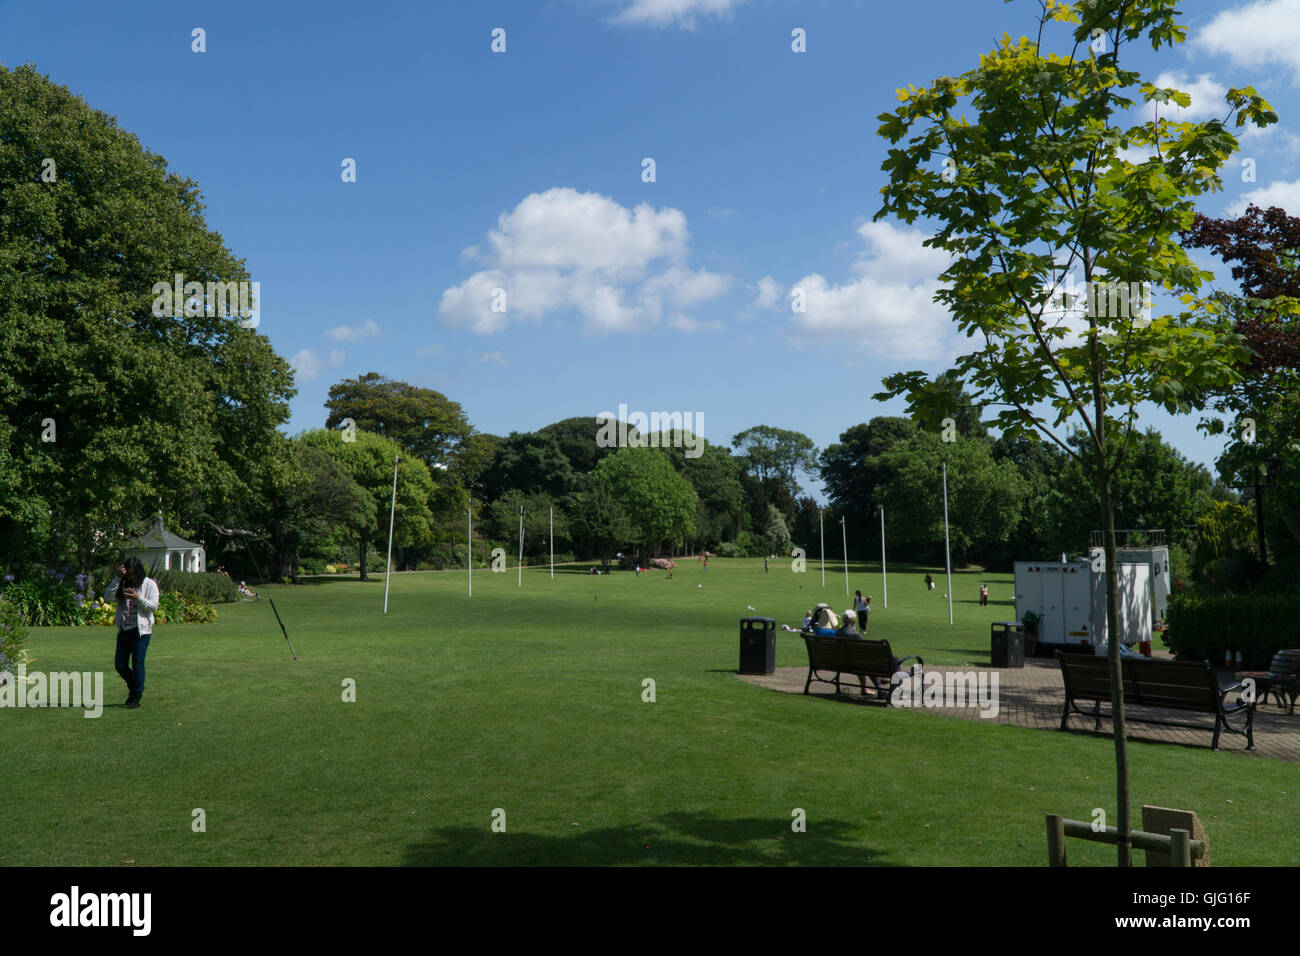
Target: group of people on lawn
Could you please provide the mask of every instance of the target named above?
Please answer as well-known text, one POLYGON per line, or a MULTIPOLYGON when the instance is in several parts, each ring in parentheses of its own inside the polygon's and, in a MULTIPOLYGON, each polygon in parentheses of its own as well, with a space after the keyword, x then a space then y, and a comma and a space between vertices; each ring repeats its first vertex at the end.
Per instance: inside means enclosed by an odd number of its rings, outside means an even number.
POLYGON ((860 590, 855 593, 854 608, 843 611, 839 616, 825 603, 819 603, 812 611, 806 611, 801 629, 803 633, 829 637, 852 638, 863 638, 871 610, 871 596, 864 597, 860 590))

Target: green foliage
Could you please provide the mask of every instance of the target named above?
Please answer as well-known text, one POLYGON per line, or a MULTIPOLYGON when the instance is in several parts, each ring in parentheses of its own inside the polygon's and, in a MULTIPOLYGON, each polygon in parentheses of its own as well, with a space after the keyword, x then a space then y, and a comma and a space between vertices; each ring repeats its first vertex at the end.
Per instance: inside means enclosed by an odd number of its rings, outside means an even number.
POLYGON ((168 592, 192 596, 209 603, 227 603, 240 601, 236 583, 224 574, 213 572, 188 572, 172 570, 158 571, 156 578, 161 596, 168 592))
MULTIPOLYGON (((366 577, 365 564, 366 548, 371 538, 389 526, 395 460, 401 455, 401 449, 395 441, 357 428, 353 441, 345 441, 342 432, 320 429, 303 433, 297 441, 325 452, 345 468, 350 478, 370 495, 371 510, 366 514, 357 513, 356 520, 364 520, 365 524, 352 528, 357 535, 362 577, 366 577)), ((433 515, 429 504, 434 492, 434 483, 423 461, 403 455, 397 468, 397 493, 393 543, 397 547, 427 545, 434 541, 433 515)))
POLYGON ((183 272, 186 282, 238 282, 250 279, 245 266, 206 225, 198 185, 169 171, 165 159, 148 151, 114 121, 27 65, 11 71, 0 66, 0 375, 5 407, 0 429, 0 518, 12 521, 14 530, 0 545, 28 550, 43 543, 87 569, 162 501, 165 511, 218 516, 253 496, 265 464, 264 446, 287 416, 293 375, 262 334, 229 316, 155 314, 155 285, 183 272), (56 421, 57 441, 42 441, 40 430, 10 423, 56 421), (57 157, 58 179, 48 183, 39 176, 41 157, 57 157))
POLYGON ((182 621, 184 610, 184 602, 180 593, 175 591, 160 591, 158 607, 155 616, 157 623, 178 623, 182 621))
POLYGON ((1250 508, 1243 505, 1221 502, 1217 502, 1196 522, 1197 540, 1194 558, 1194 574, 1198 581, 1208 581, 1210 565, 1217 560, 1253 548, 1257 542, 1255 519, 1250 508))
POLYGON ((675 471, 666 456, 657 449, 633 447, 626 447, 602 460, 596 470, 596 475, 607 484, 614 497, 624 508, 631 526, 633 541, 653 554, 666 542, 682 542, 694 533, 694 519, 698 497, 690 483, 675 471))
POLYGON ((718 557, 727 558, 742 558, 747 556, 746 548, 736 542, 723 542, 717 546, 714 552, 718 557))
POLYGON ((217 619, 217 611, 215 607, 200 598, 190 595, 184 595, 182 599, 183 605, 183 623, 215 623, 217 619))
POLYGON ((524 433, 513 432, 497 446, 494 457, 481 474, 480 481, 487 499, 496 500, 512 489, 526 495, 545 494, 556 497, 570 493, 575 483, 574 472, 553 434, 541 432, 524 433))
POLYGON ((47 573, 37 573, 10 584, 3 592, 4 601, 30 626, 51 626, 74 625, 82 622, 74 590, 47 573))
POLYGON ((1179 659, 1221 661, 1226 647, 1230 644, 1242 653, 1245 669, 1262 669, 1267 667, 1276 651, 1296 647, 1295 621, 1300 620, 1300 595, 1236 595, 1183 594, 1171 595, 1167 618, 1170 627, 1165 637, 1179 659))
POLYGON ((100 596, 93 596, 83 601, 80 607, 80 623, 89 626, 112 626, 115 622, 116 609, 115 604, 105 600, 100 596))
POLYGON ((330 411, 325 424, 326 429, 336 429, 347 419, 351 419, 356 428, 388 438, 424 463, 434 483, 435 491, 431 505, 434 511, 461 509, 465 503, 463 489, 475 480, 490 456, 491 444, 482 441, 468 421, 461 406, 437 391, 390 379, 373 372, 332 385, 325 405, 330 411))
POLYGON ((989 443, 978 439, 943 442, 937 434, 922 430, 883 456, 882 464, 891 476, 880 494, 886 507, 886 529, 890 540, 904 545, 927 546, 942 554, 944 531, 942 464, 947 461, 949 535, 954 555, 963 565, 977 545, 1006 541, 1019 516, 1027 490, 1026 484, 1009 463, 994 461, 989 443))
POLYGON ((6 594, 0 594, 0 672, 16 673, 18 667, 27 661, 26 643, 30 633, 27 623, 27 617, 23 609, 8 599, 6 594))
POLYGON ((775 554, 782 557, 789 551, 791 542, 790 534, 783 513, 773 505, 769 505, 767 518, 764 529, 765 541, 765 547, 761 554, 775 554))

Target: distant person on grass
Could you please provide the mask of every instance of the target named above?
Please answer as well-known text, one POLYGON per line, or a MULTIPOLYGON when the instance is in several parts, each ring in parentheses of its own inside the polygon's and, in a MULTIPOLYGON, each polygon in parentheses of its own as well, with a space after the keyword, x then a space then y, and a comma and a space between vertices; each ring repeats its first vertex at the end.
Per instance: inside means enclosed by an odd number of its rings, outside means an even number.
POLYGON ((988 588, 986 584, 982 584, 980 587, 980 605, 985 607, 988 603, 988 588))
POLYGON ((156 581, 148 577, 139 558, 132 557, 124 560, 117 575, 105 591, 105 601, 116 602, 115 623, 118 631, 115 655, 115 669, 128 685, 128 697, 124 706, 129 709, 138 709, 145 687, 145 660, 159 599, 159 589, 156 581))
POLYGON ((931 591, 935 589, 935 583, 931 575, 928 572, 925 577, 925 582, 927 589, 931 591))

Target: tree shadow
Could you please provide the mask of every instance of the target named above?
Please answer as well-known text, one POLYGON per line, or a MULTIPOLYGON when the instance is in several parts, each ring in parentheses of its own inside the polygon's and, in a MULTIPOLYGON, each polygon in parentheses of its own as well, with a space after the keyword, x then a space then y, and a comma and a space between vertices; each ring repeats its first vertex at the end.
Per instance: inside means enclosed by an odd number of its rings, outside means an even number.
POLYGON ((660 815, 641 825, 607 827, 583 831, 580 827, 562 836, 544 836, 533 833, 492 832, 486 819, 482 828, 463 826, 437 828, 403 850, 402 866, 603 866, 637 864, 660 865, 798 865, 877 866, 900 865, 889 862, 885 851, 866 845, 852 836, 853 826, 844 820, 824 820, 810 814, 804 833, 792 832, 793 818, 722 818, 700 813, 674 812, 660 815))

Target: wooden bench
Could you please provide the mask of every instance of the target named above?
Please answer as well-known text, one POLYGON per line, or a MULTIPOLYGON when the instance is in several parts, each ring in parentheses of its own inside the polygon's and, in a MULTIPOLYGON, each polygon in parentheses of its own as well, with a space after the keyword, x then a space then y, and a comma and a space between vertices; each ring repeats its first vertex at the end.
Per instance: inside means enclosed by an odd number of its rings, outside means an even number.
POLYGON ((1274 694, 1280 706, 1289 706, 1288 713, 1293 716, 1297 697, 1300 696, 1300 649, 1278 650, 1274 656, 1267 671, 1243 671, 1236 674, 1237 680, 1253 679, 1256 686, 1255 702, 1265 698, 1270 693, 1274 694))
MULTIPOLYGON (((1122 664, 1123 701, 1127 705, 1189 711, 1215 716, 1212 749, 1217 751, 1221 729, 1246 736, 1249 750, 1253 750, 1253 706, 1240 700, 1231 706, 1225 704, 1226 695, 1243 687, 1240 682, 1220 690, 1213 668, 1208 661, 1135 660, 1126 658, 1122 664), (1244 729, 1233 728, 1228 718, 1245 713, 1244 729)), ((1060 729, 1065 730, 1072 711, 1082 716, 1096 718, 1095 729, 1101 730, 1100 703, 1113 703, 1108 658, 1058 651, 1056 657, 1060 663, 1065 690, 1065 704, 1060 729), (1081 700, 1094 702, 1091 711, 1081 711, 1075 703, 1081 700)), ((1136 720, 1148 723, 1199 728, 1205 725, 1132 716, 1136 720)))
POLYGON ((837 694, 841 693, 840 682, 841 673, 858 677, 862 696, 866 694, 865 682, 868 677, 872 682, 874 692, 888 703, 891 676, 902 668, 903 661, 914 660, 923 667, 923 660, 916 656, 900 658, 894 656, 887 640, 878 641, 859 638, 824 637, 803 633, 809 656, 809 673, 804 692, 808 694, 812 681, 835 684, 837 694), (819 676, 818 671, 835 673, 832 681, 819 676))

